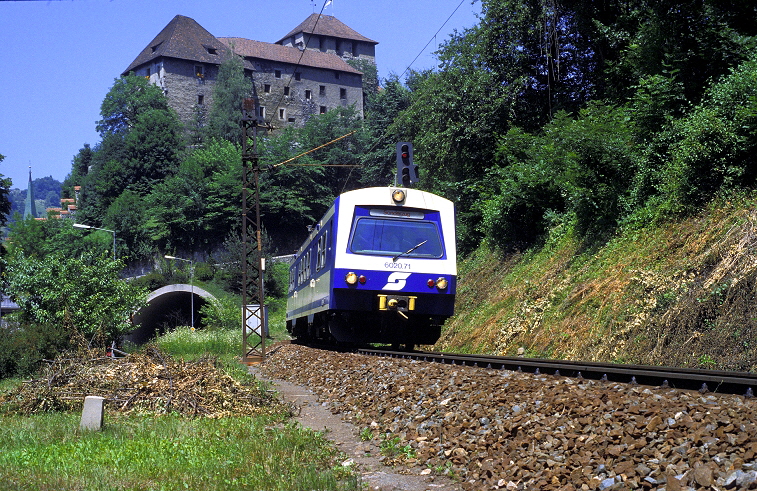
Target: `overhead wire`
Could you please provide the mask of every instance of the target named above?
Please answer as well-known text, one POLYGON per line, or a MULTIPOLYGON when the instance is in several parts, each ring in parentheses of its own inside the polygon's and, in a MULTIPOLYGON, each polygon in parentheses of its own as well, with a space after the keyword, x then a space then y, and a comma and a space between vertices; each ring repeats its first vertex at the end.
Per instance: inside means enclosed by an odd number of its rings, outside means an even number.
MULTIPOLYGON (((459 9, 466 0, 461 0, 452 12, 432 36, 401 74, 399 80, 406 74, 431 43, 438 36, 441 31, 459 9)), ((301 53, 296 66, 285 87, 289 87, 301 62, 305 52, 314 33, 318 22, 325 8, 330 2, 330 0, 325 0, 314 25, 306 40, 304 48, 301 53)), ((355 130, 326 143, 286 160, 272 166, 274 168, 291 162, 296 159, 336 142, 355 133, 355 130)), ((374 142, 365 153, 368 154, 374 150, 385 139, 388 134, 388 127, 374 142)), ((270 125, 275 114, 285 97, 283 93, 274 109, 268 124, 270 125)), ((356 167, 363 166, 368 158, 365 155, 359 165, 350 165, 350 167, 356 167)), ((347 184, 352 172, 352 168, 345 180, 342 192, 347 184)))
MULTIPOLYGON (((286 90, 290 87, 292 80, 297 72, 297 68, 299 67, 311 41, 312 37, 316 30, 317 25, 326 6, 329 2, 329 0, 325 0, 316 20, 310 33, 305 33, 306 37, 303 49, 301 51, 297 63, 294 68, 293 73, 289 75, 289 78, 285 86, 286 90)), ((272 126, 273 117, 277 112, 283 101, 286 96, 284 92, 283 92, 272 112, 269 120, 267 123, 268 126, 272 126)))
MULTIPOLYGON (((438 35, 444 27, 465 1, 466 0, 461 0, 457 6, 440 27, 429 40, 397 79, 401 79, 407 73, 433 40, 437 38, 438 35)), ((368 154, 374 150, 388 135, 388 128, 386 128, 382 134, 378 137, 365 153, 368 154)), ((342 188, 343 193, 351 175, 353 169, 350 169, 350 172, 347 177, 342 188)), ((361 165, 367 160, 367 156, 364 156, 361 165)))
POLYGON ((457 7, 453 11, 444 22, 436 32, 429 40, 426 44, 406 68, 400 76, 399 79, 401 79, 410 68, 421 55, 429 45, 432 41, 436 39, 438 35, 447 23, 457 11, 460 7, 466 0, 461 0, 457 7))

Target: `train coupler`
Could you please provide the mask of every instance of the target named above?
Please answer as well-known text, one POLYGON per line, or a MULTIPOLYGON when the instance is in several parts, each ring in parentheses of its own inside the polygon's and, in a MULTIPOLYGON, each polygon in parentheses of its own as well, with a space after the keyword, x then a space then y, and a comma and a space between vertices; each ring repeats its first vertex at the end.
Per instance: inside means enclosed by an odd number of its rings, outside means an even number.
POLYGON ((401 314, 404 312, 415 310, 417 296, 388 295, 378 294, 379 306, 379 310, 386 311, 393 310, 401 314))

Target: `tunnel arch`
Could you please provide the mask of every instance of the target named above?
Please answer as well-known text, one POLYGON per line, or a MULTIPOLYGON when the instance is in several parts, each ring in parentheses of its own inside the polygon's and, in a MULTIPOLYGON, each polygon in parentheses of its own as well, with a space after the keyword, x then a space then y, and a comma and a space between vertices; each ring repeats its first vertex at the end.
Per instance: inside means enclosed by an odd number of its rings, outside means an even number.
POLYGON ((195 285, 183 284, 172 284, 160 288, 150 293, 147 299, 147 305, 135 312, 132 318, 132 323, 136 328, 125 335, 123 340, 141 344, 164 332, 166 326, 176 322, 180 318, 187 321, 181 325, 188 325, 192 314, 192 300, 194 296, 194 310, 195 326, 200 327, 198 322, 200 308, 208 302, 216 299, 214 296, 205 290, 195 285))

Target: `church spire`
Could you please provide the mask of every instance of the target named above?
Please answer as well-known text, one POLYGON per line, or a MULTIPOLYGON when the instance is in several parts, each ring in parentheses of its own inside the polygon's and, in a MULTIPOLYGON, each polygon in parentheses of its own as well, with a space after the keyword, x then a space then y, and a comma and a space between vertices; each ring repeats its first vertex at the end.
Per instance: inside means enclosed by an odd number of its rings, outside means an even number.
POLYGON ((33 189, 32 183, 32 179, 31 166, 29 166, 29 179, 26 199, 25 204, 24 219, 27 219, 30 215, 33 219, 37 217, 36 206, 33 189))

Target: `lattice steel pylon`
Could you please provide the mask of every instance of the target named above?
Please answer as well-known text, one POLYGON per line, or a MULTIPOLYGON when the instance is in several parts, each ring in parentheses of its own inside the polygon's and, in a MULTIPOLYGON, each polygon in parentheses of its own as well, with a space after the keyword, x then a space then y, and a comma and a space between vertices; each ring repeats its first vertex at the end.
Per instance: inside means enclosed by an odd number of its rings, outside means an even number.
POLYGON ((265 341, 267 332, 264 297, 264 258, 262 253, 259 181, 260 171, 257 150, 257 105, 255 99, 244 99, 241 124, 243 132, 242 163, 243 167, 242 216, 242 238, 243 242, 242 263, 242 329, 243 347, 242 362, 247 364, 260 363, 265 360, 265 341), (247 141, 252 138, 252 149, 247 141), (254 218, 249 217, 254 212, 254 218))

